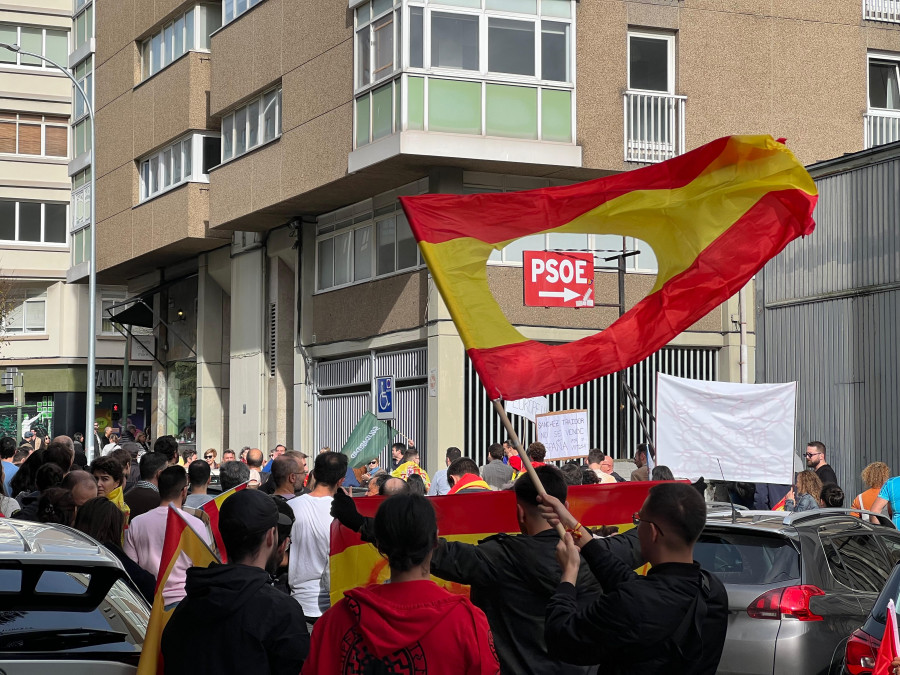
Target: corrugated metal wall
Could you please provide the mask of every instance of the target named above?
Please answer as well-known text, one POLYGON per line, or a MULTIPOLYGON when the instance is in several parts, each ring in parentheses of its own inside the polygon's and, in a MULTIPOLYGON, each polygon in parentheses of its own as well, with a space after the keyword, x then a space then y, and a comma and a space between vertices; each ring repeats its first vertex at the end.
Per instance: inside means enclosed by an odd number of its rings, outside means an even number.
POLYGON ((796 449, 801 452, 809 440, 820 440, 828 446, 827 461, 834 467, 848 502, 863 489, 859 472, 871 461, 886 461, 895 476, 900 474, 900 413, 900 360, 897 353, 900 322, 900 158, 894 158, 817 179, 820 195, 815 215, 817 230, 806 239, 794 242, 759 274, 757 309, 758 314, 757 377, 758 382, 798 381, 798 399, 796 449))

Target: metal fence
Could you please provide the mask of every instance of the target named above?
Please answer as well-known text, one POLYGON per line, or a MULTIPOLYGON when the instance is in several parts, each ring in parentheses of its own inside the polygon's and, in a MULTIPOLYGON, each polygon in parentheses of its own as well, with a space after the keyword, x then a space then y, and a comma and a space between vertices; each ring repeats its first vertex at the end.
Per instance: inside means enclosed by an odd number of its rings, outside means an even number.
POLYGON ((900 140, 900 111, 895 112, 883 111, 878 112, 870 112, 865 114, 865 148, 869 148, 894 142, 900 140))
POLYGON ((661 162, 684 153, 685 149, 685 117, 686 97, 667 94, 626 91, 624 95, 625 155, 625 162, 654 163, 661 162))
POLYGON ((868 20, 897 23, 900 23, 900 0, 863 0, 863 8, 864 18, 868 20))

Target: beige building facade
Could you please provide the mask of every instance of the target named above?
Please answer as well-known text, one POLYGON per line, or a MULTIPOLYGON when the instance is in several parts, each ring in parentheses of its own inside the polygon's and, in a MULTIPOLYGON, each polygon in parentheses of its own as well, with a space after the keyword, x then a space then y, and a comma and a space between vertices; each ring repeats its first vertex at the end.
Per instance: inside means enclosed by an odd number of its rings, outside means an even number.
MULTIPOLYGON (((125 285, 136 309, 123 318, 153 334, 153 428, 208 447, 341 446, 363 411, 373 409, 374 379, 394 375, 398 400, 397 429, 426 448, 428 468, 441 468, 443 449, 454 444, 478 459, 502 434, 415 245, 396 197, 430 192, 465 193, 530 189, 608 175, 664 160, 725 134, 764 133, 783 138, 805 164, 900 138, 900 16, 893 2, 770 2, 687 0, 576 2, 572 0, 227 0, 219 2, 93 0, 97 19, 96 51, 98 272, 101 283, 125 285)), ((616 306, 581 310, 524 307, 522 299, 522 250, 546 249, 595 251, 597 302, 617 303, 617 279, 602 260, 621 252, 642 251, 628 259, 624 301, 629 308, 650 290, 657 264, 649 247, 630 238, 541 235, 509 245, 489 262, 491 289, 509 319, 526 337, 561 343, 607 328, 618 315, 616 306)), ((656 371, 697 378, 739 381, 753 374, 754 311, 746 291, 705 317, 658 354, 629 370, 626 378, 643 404, 653 407, 656 371)), ((625 455, 644 437, 637 415, 628 416, 625 448, 617 448, 618 400, 613 377, 552 396, 551 409, 591 409, 591 443, 625 455)))

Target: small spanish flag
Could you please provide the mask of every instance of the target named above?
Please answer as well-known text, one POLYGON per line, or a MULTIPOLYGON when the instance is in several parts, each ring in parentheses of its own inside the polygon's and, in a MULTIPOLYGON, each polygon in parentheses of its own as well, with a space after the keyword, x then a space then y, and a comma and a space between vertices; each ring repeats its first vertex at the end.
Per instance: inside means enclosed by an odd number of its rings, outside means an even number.
POLYGON ((812 233, 817 191, 814 182, 793 154, 771 136, 733 136, 722 138, 666 162, 580 184, 505 194, 427 195, 400 198, 412 230, 471 359, 491 399, 514 400, 553 393, 629 367, 666 345, 677 335, 734 294, 794 238, 812 233), (550 345, 527 339, 508 322, 489 289, 486 264, 491 253, 524 236, 548 233, 610 234, 635 237, 647 243, 656 255, 659 269, 653 291, 608 328, 595 335, 566 344, 550 345))
POLYGON ((237 486, 221 494, 215 498, 207 502, 200 507, 209 517, 210 525, 210 529, 222 562, 227 562, 227 556, 225 547, 219 531, 219 513, 222 505, 227 498, 239 491, 247 488, 249 481, 237 486))
POLYGON ((184 552, 191 560, 193 566, 208 567, 211 563, 220 561, 187 522, 180 511, 170 506, 167 519, 166 529, 152 609, 136 675, 156 675, 164 672, 160 648, 163 631, 175 608, 166 610, 163 592, 166 582, 180 555, 184 552))

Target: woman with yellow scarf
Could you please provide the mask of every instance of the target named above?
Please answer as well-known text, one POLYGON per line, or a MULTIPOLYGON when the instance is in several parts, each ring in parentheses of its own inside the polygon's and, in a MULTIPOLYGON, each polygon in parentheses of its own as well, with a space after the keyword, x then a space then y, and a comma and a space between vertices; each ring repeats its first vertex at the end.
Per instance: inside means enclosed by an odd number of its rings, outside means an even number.
POLYGON ((125 481, 124 468, 118 460, 110 456, 97 458, 90 467, 91 473, 97 481, 99 497, 105 497, 119 508, 124 516, 124 529, 128 528, 130 510, 124 499, 124 487, 125 481))

